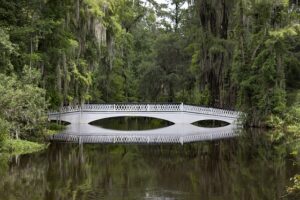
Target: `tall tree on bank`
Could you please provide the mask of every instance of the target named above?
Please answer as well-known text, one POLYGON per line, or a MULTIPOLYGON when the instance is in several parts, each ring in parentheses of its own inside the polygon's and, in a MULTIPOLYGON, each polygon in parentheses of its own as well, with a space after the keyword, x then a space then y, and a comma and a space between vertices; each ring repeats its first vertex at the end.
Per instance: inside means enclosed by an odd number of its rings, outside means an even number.
POLYGON ((248 114, 248 121, 251 126, 272 126, 279 122, 275 118, 283 118, 285 113, 286 99, 286 80, 290 80, 290 75, 285 72, 297 68, 299 69, 294 71, 300 75, 299 54, 298 43, 300 35, 299 17, 299 12, 291 9, 290 4, 286 1, 267 1, 249 2, 239 1, 236 7, 236 15, 239 20, 236 21, 235 32, 235 38, 237 42, 234 55, 232 79, 238 89, 237 105, 248 114))

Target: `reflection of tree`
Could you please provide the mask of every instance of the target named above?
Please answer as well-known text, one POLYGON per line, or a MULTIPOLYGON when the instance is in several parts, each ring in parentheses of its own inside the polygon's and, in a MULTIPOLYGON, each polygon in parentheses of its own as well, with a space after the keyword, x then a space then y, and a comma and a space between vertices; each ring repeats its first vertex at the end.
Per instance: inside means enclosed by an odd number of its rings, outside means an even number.
POLYGON ((293 168, 287 163, 285 146, 276 144, 264 134, 257 134, 251 133, 237 139, 193 144, 181 146, 177 145, 88 145, 81 146, 68 144, 54 144, 47 152, 28 156, 22 156, 17 164, 11 164, 9 170, 0 168, 0 175, 4 177, 0 179, 0 199, 14 199, 20 195, 29 199, 70 199, 125 199, 141 199, 145 197, 157 196, 181 197, 185 199, 277 199, 284 194, 286 182, 293 172, 288 170, 293 168))
POLYGON ((236 194, 235 199, 279 199, 283 195, 287 178, 285 174, 286 173, 285 146, 281 145, 274 145, 267 137, 268 134, 264 133, 262 134, 253 132, 250 134, 245 134, 239 141, 230 165, 229 174, 230 180, 234 183, 231 187, 236 194), (245 198, 240 198, 239 195, 241 195, 245 198))
POLYGON ((126 146, 99 146, 95 148, 95 146, 86 145, 80 153, 80 147, 68 146, 68 148, 60 146, 59 153, 53 151, 53 155, 50 166, 52 167, 51 173, 48 177, 61 177, 55 179, 51 185, 51 192, 50 196, 55 197, 59 196, 63 199, 68 199, 71 197, 75 197, 75 199, 90 199, 91 197, 100 197, 104 196, 110 199, 117 199, 116 195, 129 197, 135 194, 130 192, 130 188, 133 188, 138 191, 144 187, 144 182, 152 179, 148 175, 148 170, 141 160, 143 160, 134 148, 130 148, 129 152, 126 146), (55 191, 59 193, 52 193, 55 191))
POLYGON ((44 173, 46 169, 46 165, 47 157, 42 157, 38 154, 29 156, 25 155, 21 157, 14 157, 10 158, 5 156, 0 155, 0 160, 4 161, 0 165, 0 199, 6 200, 25 199, 31 199, 35 200, 43 198, 44 192, 47 188, 47 180, 44 173), (34 162, 37 158, 38 162, 34 162), (32 166, 31 163, 35 163, 32 166), (4 163, 6 160, 6 164, 4 163), (1 167, 6 166, 3 168, 1 167))

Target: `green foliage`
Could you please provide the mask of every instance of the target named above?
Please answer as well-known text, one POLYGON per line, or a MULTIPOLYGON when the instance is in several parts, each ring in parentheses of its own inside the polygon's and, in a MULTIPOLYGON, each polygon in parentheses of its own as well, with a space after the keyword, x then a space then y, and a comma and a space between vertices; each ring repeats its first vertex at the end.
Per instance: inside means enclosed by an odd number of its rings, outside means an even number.
POLYGON ((10 71, 13 70, 13 66, 10 59, 11 59, 11 55, 16 53, 16 47, 10 40, 9 35, 6 30, 5 32, 5 28, 0 26, 0 53, 1 51, 0 58, 0 72, 4 72, 8 70, 10 71))
POLYGON ((14 140, 8 139, 10 140, 5 140, 0 147, 0 152, 12 155, 16 155, 27 154, 43 150, 44 149, 47 147, 45 144, 41 144, 24 140, 14 140))
POLYGON ((10 135, 15 137, 30 138, 28 137, 38 136, 43 128, 44 123, 46 119, 45 115, 46 103, 44 97, 46 92, 33 83, 36 79, 39 73, 35 70, 31 70, 26 67, 24 69, 23 75, 19 80, 15 75, 11 76, 7 76, 3 74, 0 74, 0 91, 2 95, 0 97, 0 107, 2 111, 0 117, 7 130, 7 125, 4 124, 9 121, 10 135))
POLYGON ((282 119, 275 115, 270 115, 266 118, 268 119, 265 119, 265 124, 268 128, 281 129, 284 123, 282 119))
POLYGON ((0 146, 2 142, 9 138, 9 134, 10 126, 9 122, 8 122, 5 120, 1 118, 0 119, 0 146))
POLYGON ((211 95, 209 90, 207 86, 203 89, 205 90, 201 90, 197 88, 193 88, 195 89, 191 90, 191 94, 185 94, 188 92, 184 91, 181 91, 176 94, 176 98, 178 102, 185 102, 185 103, 201 105, 209 106, 211 101, 211 95))
MULTIPOLYGON (((285 125, 288 133, 291 133, 293 136, 298 137, 300 136, 300 107, 299 105, 295 105, 290 107, 289 106, 289 110, 285 115, 285 119, 284 117, 285 123, 285 125)), ((298 103, 300 102, 299 100, 298 103)))
POLYGON ((85 2, 90 10, 95 16, 99 17, 103 17, 105 15, 104 12, 103 8, 105 1, 103 0, 85 0, 85 2))
MULTIPOLYGON (((251 125, 265 126, 264 125, 273 127, 282 125, 284 123, 279 123, 284 117, 284 113, 286 109, 286 83, 285 79, 287 76, 286 69, 289 69, 291 59, 299 61, 293 49, 295 44, 289 41, 299 39, 299 31, 298 25, 293 25, 290 21, 286 24, 281 23, 287 11, 287 4, 281 4, 279 5, 271 1, 269 2, 251 2, 255 9, 250 9, 248 19, 253 21, 253 29, 247 29, 243 21, 237 22, 236 31, 242 34, 236 35, 238 48, 235 51, 233 66, 233 79, 238 87, 238 103, 239 107, 248 113, 248 123, 251 125), (265 10, 264 12, 259 10, 265 10)), ((237 9, 241 12, 246 8, 244 4, 237 9)))
POLYGON ((48 137, 49 136, 59 133, 66 129, 66 125, 68 125, 68 123, 60 122, 56 121, 52 121, 47 124, 47 128, 44 132, 44 136, 48 137))
POLYGON ((300 175, 296 174, 298 175, 295 175, 295 176, 291 178, 292 183, 293 182, 292 186, 291 186, 287 188, 287 192, 290 194, 293 194, 298 195, 296 194, 300 192, 300 175))
MULTIPOLYGON (((129 0, 84 0, 75 2, 68 0, 37 1, 35 0, 12 2, 0 0, 0 72, 19 79, 22 84, 17 85, 15 104, 9 103, 14 107, 28 97, 23 91, 36 95, 32 103, 40 108, 42 104, 38 97, 45 95, 51 109, 56 109, 64 105, 88 103, 154 101, 183 102, 238 109, 248 113, 248 124, 255 126, 271 126, 285 118, 286 104, 286 89, 299 86, 300 68, 299 46, 300 42, 299 14, 297 5, 291 6, 287 0, 275 1, 226 0, 222 1, 201 0, 189 1, 188 6, 184 6, 184 0, 168 1, 173 7, 153 1, 129 0), (46 94, 41 91, 38 87, 43 88, 46 94)), ((35 129, 28 118, 36 118, 31 111, 17 114, 24 117, 19 118, 11 113, 8 121, 15 120, 30 132, 35 129)), ((13 125, 14 132, 19 128, 13 125)))

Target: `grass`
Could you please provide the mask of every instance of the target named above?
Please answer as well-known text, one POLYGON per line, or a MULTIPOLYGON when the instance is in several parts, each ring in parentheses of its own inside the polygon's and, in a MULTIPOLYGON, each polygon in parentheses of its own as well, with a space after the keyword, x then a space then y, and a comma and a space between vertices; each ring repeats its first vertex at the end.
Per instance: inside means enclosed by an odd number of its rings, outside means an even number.
POLYGON ((0 146, 0 152, 4 154, 16 155, 27 154, 37 152, 47 148, 48 145, 46 144, 42 144, 25 140, 7 139, 2 142, 0 146))
POLYGON ((56 122, 50 122, 48 125, 47 130, 45 132, 45 136, 50 136, 58 133, 64 130, 65 130, 66 126, 65 125, 67 124, 60 124, 56 122))
MULTIPOLYGON (((4 139, 4 141, 0 142, 0 154, 15 155, 28 154, 40 151, 44 149, 48 146, 47 144, 43 144, 43 137, 39 138, 32 138, 36 141, 40 141, 41 143, 26 140, 16 139, 4 139)), ((56 134, 60 132, 66 128, 63 124, 53 123, 49 123, 43 134, 44 138, 54 134, 56 134)))
POLYGON ((47 129, 45 133, 45 136, 49 136, 54 135, 60 132, 56 130, 53 130, 47 129))

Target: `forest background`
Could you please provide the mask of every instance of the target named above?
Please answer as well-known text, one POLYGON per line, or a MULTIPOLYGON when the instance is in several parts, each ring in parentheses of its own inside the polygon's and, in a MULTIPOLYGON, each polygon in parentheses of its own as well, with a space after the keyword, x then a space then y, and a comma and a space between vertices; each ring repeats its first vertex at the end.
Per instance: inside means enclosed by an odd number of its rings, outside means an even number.
POLYGON ((0 137, 0 141, 9 138, 19 138, 30 139, 40 137, 43 133, 47 122, 46 111, 50 109, 58 109, 62 106, 89 103, 130 102, 179 102, 238 110, 247 113, 246 124, 250 126, 276 128, 288 128, 294 132, 299 132, 300 114, 299 92, 300 82, 300 1, 296 0, 170 0, 163 3, 153 0, 24 0, 13 1, 0 0, 0 137))

